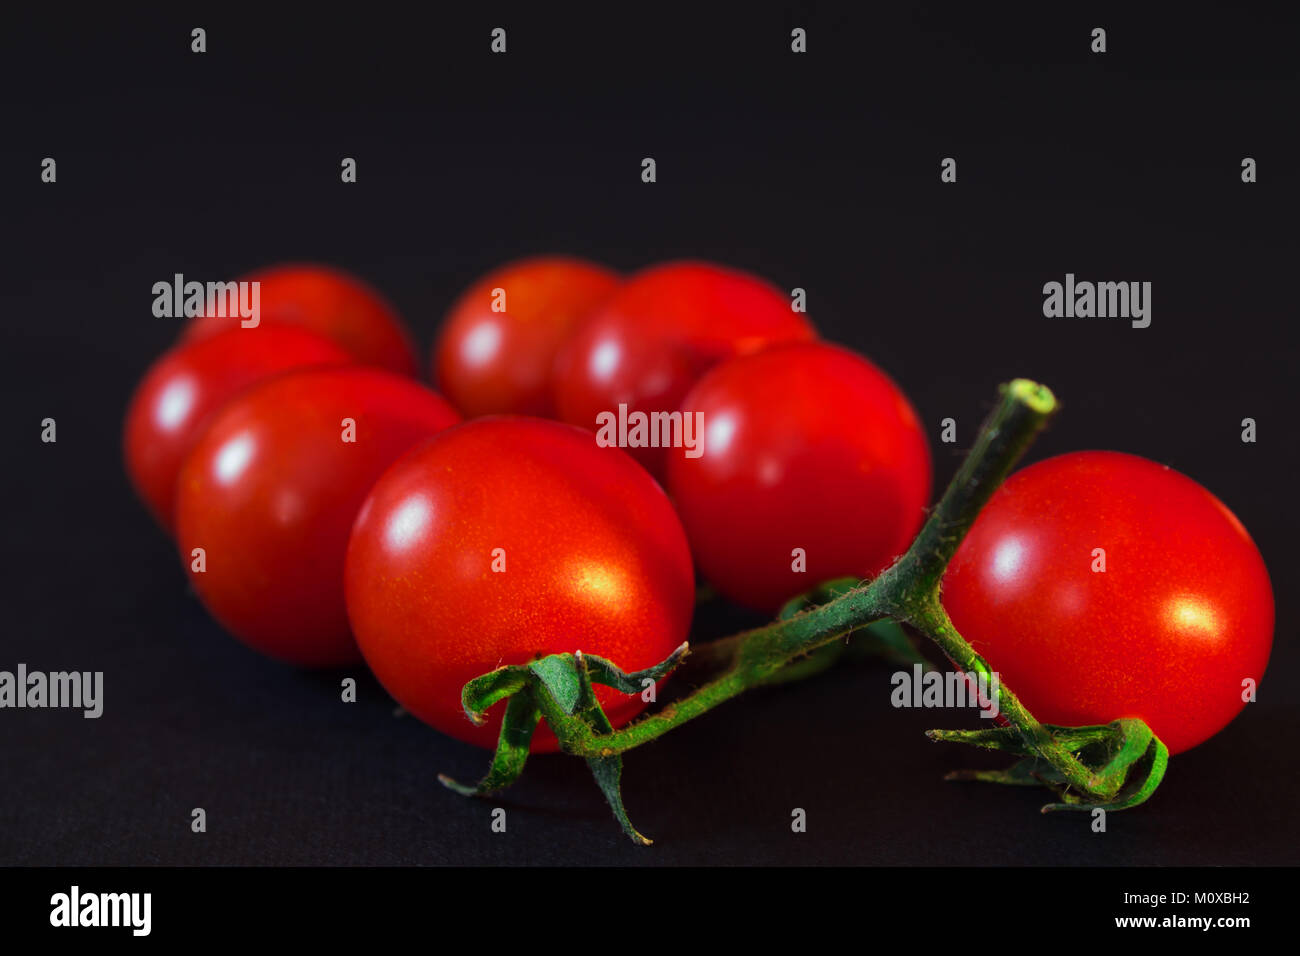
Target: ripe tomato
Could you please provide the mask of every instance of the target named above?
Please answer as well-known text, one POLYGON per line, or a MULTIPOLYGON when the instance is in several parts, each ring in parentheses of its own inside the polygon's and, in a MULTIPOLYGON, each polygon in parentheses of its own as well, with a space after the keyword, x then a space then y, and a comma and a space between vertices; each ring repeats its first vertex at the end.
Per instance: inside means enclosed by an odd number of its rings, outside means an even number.
POLYGON ((342 589, 344 558, 351 525, 371 486, 388 465, 423 439, 458 421, 456 413, 441 397, 413 381, 377 369, 355 366, 291 372, 252 388, 223 407, 186 460, 180 473, 176 512, 178 546, 196 592, 221 623, 249 645, 270 656, 304 667, 344 666, 360 659, 349 629, 342 589), (196 572, 191 550, 203 547, 206 570, 196 572), (344 418, 356 423, 350 435, 344 418))
POLYGON ((774 611, 790 598, 826 580, 845 576, 873 577, 907 548, 923 519, 930 492, 931 468, 928 444, 914 409, 894 383, 864 357, 826 343, 788 344, 723 363, 704 376, 682 402, 683 414, 703 413, 703 454, 692 459, 674 448, 668 459, 668 487, 677 505, 701 573, 727 597, 756 609, 774 611), (795 549, 803 549, 807 570, 797 571, 795 549))
MULTIPOLYGON (((731 356, 755 352, 773 343, 813 340, 816 333, 803 314, 792 311, 790 299, 768 283, 746 273, 701 262, 679 262, 656 266, 633 276, 592 313, 557 356, 554 382, 556 407, 562 420, 593 430, 600 412, 618 412, 619 405, 626 402, 629 412, 676 411, 690 386, 714 364, 731 356)), ((659 448, 627 449, 662 480, 666 464, 666 450, 659 448)))
POLYGON ((1144 458, 1113 452, 1088 451, 1054 457, 1015 473, 986 505, 953 559, 943 581, 943 602, 956 627, 1040 721, 1066 725, 1102 724, 1124 717, 1143 718, 1174 754, 1188 749, 1217 733, 1243 708, 1243 679, 1260 680, 1270 654, 1274 617, 1272 591, 1265 565, 1245 528, 1213 494, 1182 474, 1144 458))
POLYGON ((165 529, 172 531, 177 477, 186 454, 193 447, 211 416, 228 400, 248 386, 287 370, 321 364, 346 364, 352 361, 344 350, 326 338, 294 327, 233 328, 203 340, 182 343, 164 354, 151 366, 135 391, 127 411, 124 432, 124 456, 129 476, 139 495, 165 529))
POLYGON ((550 375, 556 353, 587 313, 619 284, 616 273, 580 259, 550 256, 520 260, 486 274, 465 291, 450 310, 433 352, 432 363, 438 387, 465 416, 475 417, 498 412, 554 417, 550 375), (504 300, 498 304, 496 289, 502 290, 504 300))
MULTIPOLYGON (((485 727, 473 727, 462 710, 461 691, 464 683, 501 665, 522 664, 538 656, 579 650, 606 658, 629 672, 663 661, 687 636, 694 605, 693 569, 685 536, 664 492, 627 454, 597 447, 588 432, 560 423, 515 416, 478 419, 444 432, 397 463, 381 478, 358 516, 348 550, 345 587, 349 614, 359 645, 376 677, 407 710, 448 735, 486 747, 494 746, 500 726, 500 706, 485 727)), ((645 706, 641 698, 598 687, 597 695, 614 725, 624 723, 645 706)), ((543 726, 534 739, 533 751, 555 751, 554 736, 543 726)))
MULTIPOLYGON (((262 269, 241 277, 241 281, 258 281, 260 323, 292 324, 320 334, 338 343, 360 363, 378 366, 402 375, 413 376, 419 371, 412 341, 395 309, 374 289, 358 278, 338 269, 321 265, 285 264, 262 269)), ((195 318, 185 329, 185 337, 202 337, 240 325, 240 318, 210 314, 195 318)))

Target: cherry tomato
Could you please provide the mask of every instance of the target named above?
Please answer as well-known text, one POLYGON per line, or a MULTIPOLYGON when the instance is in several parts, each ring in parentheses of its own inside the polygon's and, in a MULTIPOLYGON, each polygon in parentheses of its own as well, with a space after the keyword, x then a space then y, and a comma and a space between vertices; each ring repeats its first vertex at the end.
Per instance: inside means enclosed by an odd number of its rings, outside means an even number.
POLYGON ((742 604, 768 612, 829 578, 874 576, 906 549, 922 522, 931 484, 930 454, 922 426, 906 397, 883 372, 859 355, 829 344, 800 342, 729 360, 705 375, 682 403, 684 414, 702 413, 704 442, 698 458, 673 448, 668 459, 668 487, 677 505, 701 573, 725 595, 742 604))
MULTIPOLYGON (((241 281, 259 281, 259 323, 295 325, 333 339, 362 364, 373 365, 407 376, 418 374, 417 361, 411 339, 397 312, 377 291, 358 278, 338 269, 322 265, 284 264, 263 269, 241 277, 241 281)), ((210 314, 197 317, 185 328, 185 337, 202 337, 240 325, 240 317, 210 314)))
POLYGON ((301 329, 271 326, 231 329, 202 340, 182 343, 161 356, 150 368, 135 391, 127 412, 124 431, 124 456, 128 473, 139 495, 165 529, 172 531, 177 477, 183 461, 214 413, 229 399, 251 385, 287 370, 313 365, 351 363, 348 353, 329 340, 301 329))
MULTIPOLYGON (((473 727, 462 710, 461 693, 464 683, 501 665, 522 664, 545 654, 580 651, 604 657, 629 672, 664 660, 687 637, 694 604, 693 570, 685 535, 663 490, 627 454, 595 446, 590 433, 561 423, 520 417, 478 419, 444 432, 400 461, 380 479, 358 517, 348 549, 345 587, 349 614, 361 649, 376 677, 409 712, 451 736, 486 747, 495 746, 500 724, 500 705, 484 727, 473 727)), ((597 696, 617 726, 646 706, 640 697, 598 687, 597 696)), ((554 736, 543 726, 533 740, 534 751, 556 750, 554 736)))
POLYGON ((417 443, 459 420, 455 412, 440 396, 412 381, 377 369, 355 366, 292 372, 252 388, 223 407, 181 467, 176 509, 178 546, 195 590, 219 622, 250 646, 274 658, 305 667, 344 666, 360 659, 350 632, 342 589, 345 551, 352 522, 376 479, 391 463, 417 443), (196 570, 195 548, 203 548, 204 571, 196 570))
POLYGON ((619 284, 616 273, 583 260, 556 256, 531 258, 511 263, 484 276, 463 293, 448 314, 431 359, 439 388, 464 415, 474 417, 498 412, 554 417, 550 377, 557 350, 572 334, 581 319, 619 284))
MULTIPOLYGON (((715 363, 735 355, 752 353, 774 343, 813 340, 816 333, 803 314, 793 311, 791 300, 766 282, 745 273, 702 262, 679 262, 656 266, 633 276, 592 313, 557 356, 554 387, 557 411, 563 420, 593 430, 600 412, 616 412, 624 402, 630 412, 676 411, 690 386, 715 363)), ((659 478, 663 478, 667 452, 653 447, 627 449, 659 478)))
POLYGON ((1244 527, 1218 499, 1190 478, 1154 462, 1118 452, 1087 451, 1051 458, 1015 473, 986 505, 953 559, 943 581, 943 602, 956 627, 1039 720, 1062 725, 1104 724, 1123 717, 1143 718, 1174 754, 1189 749, 1221 730, 1243 707, 1243 680, 1259 681, 1269 658, 1274 620, 1272 589, 1262 558, 1244 527))

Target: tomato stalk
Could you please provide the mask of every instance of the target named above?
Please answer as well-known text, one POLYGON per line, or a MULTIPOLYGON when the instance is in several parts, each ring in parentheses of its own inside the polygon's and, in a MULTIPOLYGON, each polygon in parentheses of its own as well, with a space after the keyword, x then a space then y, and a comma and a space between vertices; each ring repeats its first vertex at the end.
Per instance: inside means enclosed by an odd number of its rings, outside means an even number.
MULTIPOLYGON (((656 738, 753 687, 809 676, 833 662, 833 643, 885 621, 903 623, 933 641, 956 667, 969 674, 990 675, 991 669, 952 624, 939 599, 943 573, 979 513, 1059 406, 1049 388, 1021 378, 1001 387, 1001 400, 982 426, 973 447, 908 551, 874 580, 852 587, 823 586, 830 600, 802 610, 790 605, 776 622, 694 648, 691 666, 704 672, 697 689, 621 729, 614 730, 595 699, 594 683, 636 694, 680 665, 691 649, 685 644, 660 665, 629 675, 603 659, 580 653, 553 655, 526 665, 501 668, 468 683, 463 690, 464 709, 476 723, 493 703, 510 698, 490 773, 474 787, 441 778, 446 785, 465 795, 486 795, 511 784, 522 771, 533 731, 545 719, 565 752, 585 758, 625 832, 637 843, 650 843, 630 824, 620 793, 621 754, 656 738)), ((1022 758, 1007 770, 952 774, 949 778, 1050 787, 1060 798, 1042 809, 1122 809, 1143 802, 1158 786, 1167 764, 1168 750, 1141 720, 1123 720, 1099 727, 1071 728, 1040 724, 1005 684, 989 684, 1006 727, 973 731, 930 731, 929 738, 1006 751, 1022 758)), ((883 646, 891 654, 907 654, 896 640, 883 646)))

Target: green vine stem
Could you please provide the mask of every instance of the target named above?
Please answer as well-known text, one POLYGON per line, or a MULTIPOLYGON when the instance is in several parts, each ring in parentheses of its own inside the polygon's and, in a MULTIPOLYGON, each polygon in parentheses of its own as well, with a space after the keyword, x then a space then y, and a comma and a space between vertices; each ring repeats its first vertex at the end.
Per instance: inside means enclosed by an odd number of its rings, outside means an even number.
MULTIPOLYGON (((875 579, 852 588, 823 586, 830 599, 800 611, 789 605, 778 621, 695 648, 690 665, 704 674, 697 689, 620 730, 613 729, 593 696, 593 683, 636 694, 683 663, 690 649, 685 644, 657 667, 628 675, 606 660, 579 652, 552 656, 528 664, 501 668, 467 683, 462 696, 466 712, 477 723, 494 703, 510 697, 492 770, 474 787, 439 778, 458 793, 481 796, 509 785, 522 771, 534 728, 545 719, 565 752, 585 758, 625 832, 637 843, 650 842, 630 825, 619 788, 622 754, 659 737, 751 688, 808 676, 834 662, 827 645, 882 622, 903 622, 935 643, 955 666, 968 674, 991 675, 991 668, 957 632, 940 602, 940 582, 948 564, 978 514, 1058 408, 1050 389, 1022 378, 1000 387, 1000 400, 980 430, 976 442, 908 551, 875 579)), ((1050 787, 1060 798, 1043 811, 1066 809, 1122 809, 1145 801, 1159 784, 1167 762, 1167 749, 1140 720, 1124 720, 1100 727, 1064 728, 1039 723, 1004 683, 989 684, 1006 727, 974 731, 930 731, 930 738, 1011 752, 1022 758, 1008 770, 953 774, 950 778, 1050 787)))

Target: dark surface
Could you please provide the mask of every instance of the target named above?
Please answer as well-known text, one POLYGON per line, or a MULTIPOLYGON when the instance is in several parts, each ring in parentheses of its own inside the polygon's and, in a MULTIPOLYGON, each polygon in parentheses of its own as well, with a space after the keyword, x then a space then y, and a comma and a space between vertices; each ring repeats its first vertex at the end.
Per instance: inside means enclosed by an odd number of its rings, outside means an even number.
MULTIPOLYGON (((3 40, 4 326, 0 387, 5 420, 2 668, 105 670, 106 713, 96 722, 67 711, 0 711, 0 864, 471 863, 1293 864, 1300 861, 1295 557, 1295 230, 1300 162, 1293 136, 1298 88, 1289 31, 1233 9, 1143 24, 1099 9, 1052 19, 926 14, 890 19, 797 3, 775 13, 642 10, 637 18, 501 10, 414 24, 400 15, 301 15, 294 22, 174 12, 73 17, 7 26, 3 40), (373 281, 403 310, 425 349, 449 300, 478 274, 510 257, 568 251, 629 269, 678 255, 717 259, 808 290, 810 315, 828 337, 863 350, 903 384, 932 430, 939 483, 950 478, 960 453, 937 442, 939 419, 952 415, 967 442, 1001 380, 1027 374, 1053 386, 1066 409, 1030 458, 1095 446, 1140 453, 1187 472, 1220 496, 1253 532, 1277 588, 1277 642, 1259 702, 1208 744, 1175 759, 1156 798, 1092 834, 1085 815, 1039 816, 1042 793, 942 783, 944 770, 988 762, 920 735, 954 716, 890 708, 887 665, 855 666, 803 685, 752 693, 628 757, 624 781, 628 810, 657 847, 641 851, 624 842, 580 761, 537 758, 514 789, 488 805, 444 792, 436 773, 474 779, 488 756, 401 717, 376 683, 362 676, 359 704, 339 703, 339 675, 302 674, 258 657, 222 632, 189 594, 172 548, 128 490, 119 453, 120 418, 135 380, 176 335, 178 321, 152 317, 150 285, 175 273, 212 280, 286 258, 335 262, 373 281), (1153 281, 1154 324, 1042 318, 1041 285, 1072 271, 1081 278, 1153 281), (793 25, 810 29, 807 56, 787 52, 793 25), (487 32, 506 26, 510 53, 491 57, 487 32), (1107 26, 1111 53, 1090 55, 1088 33, 1107 26), (342 156, 359 159, 359 184, 337 181, 342 156), (491 806, 509 808, 508 834, 489 832, 491 806), (208 54, 188 53, 193 25, 208 28, 208 54), (939 183, 941 157, 957 157, 959 183, 939 183), (1259 184, 1240 183, 1241 157, 1259 160, 1259 184), (40 158, 58 159, 58 184, 39 183, 40 158), (1258 444, 1238 440, 1243 416, 1259 420, 1258 444), (809 833, 790 834, 791 808, 808 810, 809 833), (38 422, 57 418, 58 444, 41 444, 38 422), (190 808, 207 809, 208 833, 189 832, 190 808), (641 184, 638 164, 655 156, 659 183, 641 184)), ((700 633, 722 633, 746 621, 710 611, 700 633)))

